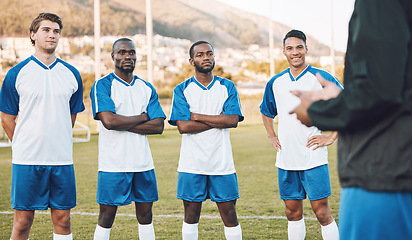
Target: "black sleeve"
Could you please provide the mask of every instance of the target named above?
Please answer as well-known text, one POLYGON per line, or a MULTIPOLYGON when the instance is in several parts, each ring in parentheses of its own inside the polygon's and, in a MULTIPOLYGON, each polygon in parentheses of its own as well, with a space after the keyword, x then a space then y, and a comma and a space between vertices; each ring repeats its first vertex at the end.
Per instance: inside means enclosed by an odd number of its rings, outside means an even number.
POLYGON ((405 83, 408 62, 411 55, 410 51, 411 33, 411 0, 357 0, 349 25, 349 34, 345 65, 344 80, 345 88, 337 98, 313 103, 308 110, 309 115, 313 124, 323 130, 351 130, 364 127, 378 121, 382 116, 390 114, 400 107, 402 100, 402 94, 405 83))

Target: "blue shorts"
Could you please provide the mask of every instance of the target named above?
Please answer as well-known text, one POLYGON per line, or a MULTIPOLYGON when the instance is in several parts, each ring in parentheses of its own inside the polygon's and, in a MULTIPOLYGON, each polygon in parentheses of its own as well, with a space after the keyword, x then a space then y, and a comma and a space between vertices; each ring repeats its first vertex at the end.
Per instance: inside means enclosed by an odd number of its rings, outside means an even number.
POLYGON ((359 239, 372 240, 387 240, 412 239, 412 192, 374 192, 365 190, 361 188, 342 188, 340 198, 339 225, 340 239, 351 240, 359 239))
POLYGON ((11 202, 12 208, 16 210, 46 210, 49 208, 54 209, 67 210, 76 206, 76 194, 75 177, 73 165, 26 165, 12 164, 11 202))
POLYGON ((98 176, 97 195, 96 197, 97 203, 105 205, 117 206, 128 205, 133 201, 143 203, 154 202, 158 200, 158 194, 156 178, 154 169, 143 172, 105 172, 99 171, 98 176))
POLYGON ((322 199, 327 197, 331 195, 331 186, 330 181, 328 163, 311 169, 305 170, 293 171, 289 170, 285 170, 278 168, 278 180, 280 195, 281 200, 301 200, 306 199, 306 194, 310 201, 314 201, 322 199))
POLYGON ((180 199, 191 202, 202 202, 209 198, 214 202, 226 202, 234 200, 239 198, 239 194, 238 183, 236 173, 231 174, 227 175, 204 175, 180 172, 179 172, 178 176, 177 189, 177 198, 180 199))

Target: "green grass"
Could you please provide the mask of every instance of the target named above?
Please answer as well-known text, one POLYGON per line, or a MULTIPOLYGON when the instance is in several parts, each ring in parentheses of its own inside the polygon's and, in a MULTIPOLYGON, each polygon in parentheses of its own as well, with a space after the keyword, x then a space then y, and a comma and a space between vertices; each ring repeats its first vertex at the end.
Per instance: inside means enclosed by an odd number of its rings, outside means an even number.
MULTIPOLYGON (((267 139, 263 125, 257 125, 247 126, 240 124, 238 128, 231 130, 232 145, 240 190, 240 198, 237 203, 237 211, 242 229, 244 239, 287 239, 287 220, 280 218, 263 219, 258 216, 284 216, 284 203, 279 197, 277 181, 277 170, 275 166, 275 152, 267 139)), ((153 211, 155 215, 153 220, 157 239, 181 239, 181 230, 183 210, 182 202, 175 197, 176 193, 177 170, 181 136, 175 129, 167 129, 162 135, 149 137, 150 144, 154 159, 160 200, 154 204, 153 211)), ((91 141, 87 143, 74 143, 74 164, 76 173, 77 189, 77 205, 72 211, 72 227, 74 239, 92 239, 97 220, 98 205, 95 201, 97 178, 97 135, 92 135, 91 141), (91 215, 80 215, 85 212, 91 215)), ((4 184, 0 184, 0 239, 9 239, 11 232, 13 220, 12 210, 10 206, 11 160, 11 148, 0 148, 0 181, 4 184)), ((203 204, 202 215, 199 225, 199 239, 224 239, 223 226, 216 205, 208 200, 203 204)), ((137 221, 134 216, 134 204, 120 207, 111 234, 111 239, 138 239, 137 221)), ((329 159, 332 187, 332 195, 329 199, 333 216, 337 220, 340 188, 336 168, 336 143, 329 147, 329 159)), ((51 239, 52 233, 52 226, 49 211, 36 211, 35 219, 30 234, 30 239, 51 239)), ((304 207, 307 232, 306 239, 321 239, 320 226, 316 220, 310 220, 316 217, 310 207, 309 200, 304 200, 304 207)))

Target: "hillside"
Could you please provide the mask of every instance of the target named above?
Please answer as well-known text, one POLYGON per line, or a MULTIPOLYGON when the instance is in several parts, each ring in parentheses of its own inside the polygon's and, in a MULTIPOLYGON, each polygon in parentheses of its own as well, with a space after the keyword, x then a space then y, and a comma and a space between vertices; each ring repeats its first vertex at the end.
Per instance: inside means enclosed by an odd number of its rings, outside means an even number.
MULTIPOLYGON (((251 44, 268 45, 268 20, 264 17, 249 13, 226 5, 218 1, 212 0, 207 1, 201 0, 152 0, 152 9, 154 33, 165 36, 188 39, 194 41, 201 39, 209 41, 217 47, 225 47, 244 48, 251 44)), ((60 0, 56 1, 40 0, 1 0, 0 5, 0 36, 27 36, 31 20, 40 12, 48 11, 56 13, 62 17, 64 25, 63 36, 70 36, 93 35, 93 0, 60 0)), ((133 35, 139 33, 145 33, 145 0, 101 0, 101 30, 103 35, 133 35)), ((309 36, 308 40, 312 55, 325 55, 329 53, 329 48, 309 36)), ((281 38, 291 28, 276 22, 273 25, 275 45, 281 46, 281 38)))

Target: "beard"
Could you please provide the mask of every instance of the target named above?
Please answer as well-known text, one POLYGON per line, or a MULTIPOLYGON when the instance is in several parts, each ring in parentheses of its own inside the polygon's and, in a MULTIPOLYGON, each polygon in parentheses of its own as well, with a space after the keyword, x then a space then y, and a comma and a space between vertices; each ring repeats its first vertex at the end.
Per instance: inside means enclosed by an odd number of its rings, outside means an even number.
POLYGON ((47 48, 46 47, 45 52, 49 54, 53 54, 56 50, 56 48, 47 48))
POLYGON ((117 69, 121 71, 119 72, 127 73, 125 74, 132 73, 134 70, 135 66, 130 67, 126 68, 125 68, 122 66, 116 66, 117 69))
POLYGON ((206 68, 204 68, 196 63, 195 61, 194 64, 194 65, 197 71, 201 73, 208 73, 210 72, 214 69, 215 63, 214 61, 211 66, 206 68))

